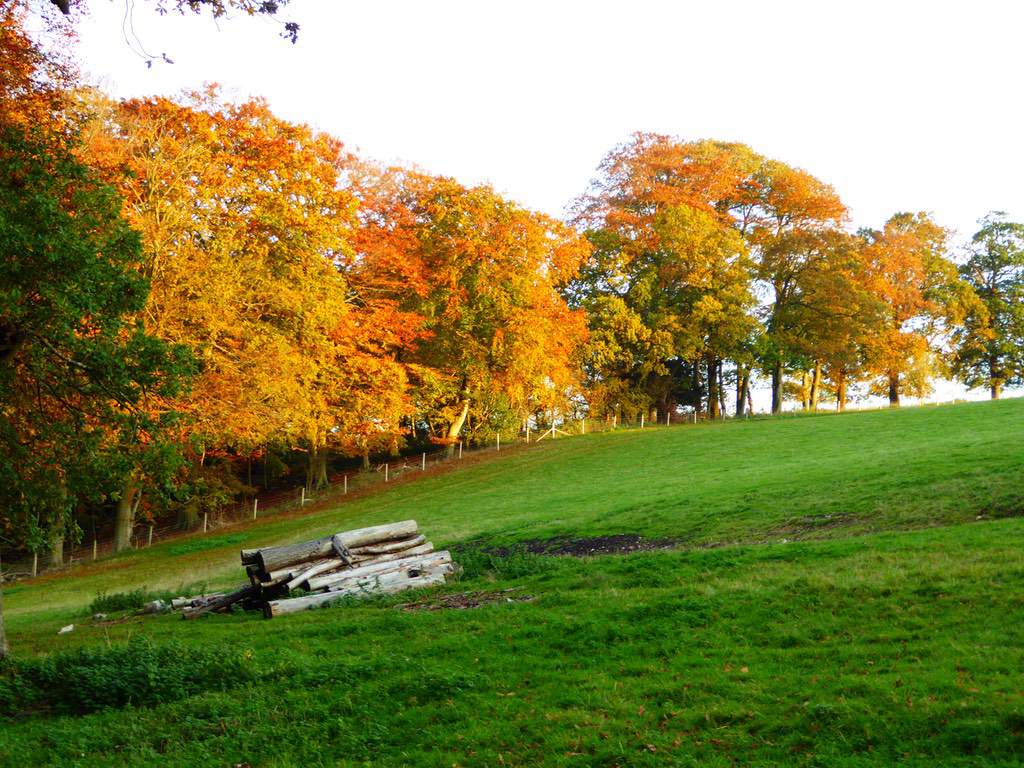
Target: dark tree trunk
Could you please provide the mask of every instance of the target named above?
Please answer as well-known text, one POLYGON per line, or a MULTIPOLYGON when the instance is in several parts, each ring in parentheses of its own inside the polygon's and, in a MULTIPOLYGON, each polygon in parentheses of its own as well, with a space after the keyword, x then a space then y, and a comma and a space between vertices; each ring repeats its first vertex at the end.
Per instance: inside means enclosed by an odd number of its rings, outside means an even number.
POLYGON ((847 402, 847 381, 845 372, 840 371, 837 375, 836 384, 837 412, 844 412, 847 402))
POLYGON ((900 387, 899 374, 889 374, 888 391, 890 407, 899 407, 900 403, 900 387))
POLYGON ((782 396, 783 374, 783 365, 781 359, 774 364, 772 371, 772 414, 778 414, 782 412, 782 406, 783 400, 782 396))
POLYGON ((720 359, 717 364, 718 390, 721 417, 724 419, 727 414, 727 400, 724 382, 724 362, 720 359))
POLYGON ((707 401, 707 411, 710 419, 717 419, 720 414, 719 390, 717 362, 713 357, 708 357, 706 363, 708 388, 707 401))
POLYGON ((131 547, 131 539, 134 523, 135 502, 138 491, 130 480, 125 485, 122 491, 121 497, 118 501, 116 511, 114 537, 114 552, 121 552, 131 547))
POLYGON ((822 377, 820 360, 815 362, 811 384, 810 405, 812 411, 817 412, 819 403, 822 377))
POLYGON ((746 400, 746 396, 748 384, 749 371, 745 368, 741 366, 737 366, 737 371, 735 413, 737 417, 741 417, 745 414, 746 400))

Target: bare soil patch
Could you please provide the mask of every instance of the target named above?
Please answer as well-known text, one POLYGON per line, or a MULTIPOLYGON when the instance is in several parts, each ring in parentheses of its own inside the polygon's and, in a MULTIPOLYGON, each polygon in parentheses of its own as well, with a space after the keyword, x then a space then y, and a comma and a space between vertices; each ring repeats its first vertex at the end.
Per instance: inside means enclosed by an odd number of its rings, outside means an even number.
POLYGON ((510 547, 500 547, 487 550, 491 555, 504 556, 523 551, 533 554, 585 557, 597 555, 627 554, 634 552, 675 549, 680 543, 673 539, 647 539, 637 534, 616 534, 612 535, 591 537, 572 537, 566 536, 540 540, 528 540, 510 547))

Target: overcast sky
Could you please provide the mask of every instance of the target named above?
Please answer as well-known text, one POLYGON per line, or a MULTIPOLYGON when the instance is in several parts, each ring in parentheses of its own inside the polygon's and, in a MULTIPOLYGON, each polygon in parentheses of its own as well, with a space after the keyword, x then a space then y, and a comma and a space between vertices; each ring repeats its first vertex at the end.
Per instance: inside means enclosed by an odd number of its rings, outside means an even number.
POLYGON ((149 0, 134 0, 125 23, 127 0, 87 0, 89 15, 79 26, 79 58, 88 77, 116 96, 172 94, 213 80, 232 98, 263 95, 279 115, 331 132, 353 149, 382 161, 407 163, 469 183, 486 182, 525 205, 557 215, 585 188, 603 154, 634 131, 657 131, 688 139, 712 138, 745 142, 757 151, 804 168, 833 185, 850 208, 854 226, 878 226, 896 210, 925 210, 966 238, 980 216, 996 208, 1024 220, 1021 84, 1024 60, 1024 1, 707 2, 422 2, 294 0, 279 15, 302 26, 297 45, 280 39, 281 23, 267 19, 158 16, 149 0), (146 67, 138 48, 174 60, 146 67))

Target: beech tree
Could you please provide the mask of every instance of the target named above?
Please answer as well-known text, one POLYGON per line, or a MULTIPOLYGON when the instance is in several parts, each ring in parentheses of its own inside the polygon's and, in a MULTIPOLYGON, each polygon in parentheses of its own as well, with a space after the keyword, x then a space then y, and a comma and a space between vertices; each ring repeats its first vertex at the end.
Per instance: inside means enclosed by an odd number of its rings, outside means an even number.
POLYGON ((942 351, 951 329, 979 304, 971 287, 959 277, 956 265, 947 256, 948 233, 924 213, 898 213, 891 217, 881 230, 861 232, 866 246, 862 249, 869 288, 883 304, 884 319, 868 338, 865 347, 867 372, 872 378, 871 393, 887 396, 891 407, 899 407, 901 395, 926 396, 931 390, 931 378, 942 369, 942 351))
POLYGON ((1024 383, 1024 224, 1007 221, 1004 213, 991 213, 981 220, 981 228, 973 237, 967 261, 959 267, 960 275, 974 290, 980 300, 980 305, 974 307, 954 333, 955 352, 952 365, 955 375, 969 387, 989 387, 992 399, 998 399, 1004 386, 1018 386, 1024 383))
POLYGON ((577 382, 577 353, 586 332, 583 314, 569 309, 558 290, 572 277, 586 252, 585 244, 565 225, 505 200, 486 187, 465 188, 456 181, 401 169, 378 169, 358 164, 351 169, 351 183, 362 204, 358 253, 347 270, 357 297, 380 318, 391 318, 380 331, 383 342, 397 349, 399 358, 410 367, 416 420, 422 421, 436 440, 451 445, 458 441, 471 417, 478 433, 516 426, 533 411, 559 405, 577 382))

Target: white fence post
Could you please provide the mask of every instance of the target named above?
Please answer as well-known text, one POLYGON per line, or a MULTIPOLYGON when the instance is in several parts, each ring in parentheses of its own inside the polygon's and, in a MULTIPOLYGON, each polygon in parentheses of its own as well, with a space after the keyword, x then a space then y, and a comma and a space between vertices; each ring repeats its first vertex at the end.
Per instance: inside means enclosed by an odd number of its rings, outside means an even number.
POLYGON ((343 476, 343 494, 347 494, 347 474, 343 476))
POLYGON ((388 481, 389 483, 389 467, 388 463, 385 463, 384 467, 385 471, 384 476, 386 484, 388 481))
POLYGON ((426 452, 422 452, 422 460, 421 467, 424 472, 426 468, 426 452))
POLYGON ((461 440, 459 441, 458 458, 462 460, 463 445, 462 441, 461 440))
POLYGON ((258 498, 254 497, 253 504, 253 520, 257 520, 258 504, 258 498))

